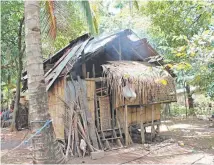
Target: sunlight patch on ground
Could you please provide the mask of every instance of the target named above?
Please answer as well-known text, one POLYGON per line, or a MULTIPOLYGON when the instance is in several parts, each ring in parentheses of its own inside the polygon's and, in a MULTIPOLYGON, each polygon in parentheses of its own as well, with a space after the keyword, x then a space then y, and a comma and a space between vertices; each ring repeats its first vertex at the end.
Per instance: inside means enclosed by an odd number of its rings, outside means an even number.
POLYGON ((197 135, 192 135, 190 136, 183 136, 181 137, 188 138, 198 138, 209 137, 213 137, 210 135, 199 135, 201 136, 197 135))
POLYGON ((169 127, 172 129, 176 129, 180 128, 182 129, 189 128, 187 129, 191 128, 193 128, 197 127, 189 124, 175 124, 169 127))
POLYGON ((163 120, 165 121, 161 121, 161 123, 172 123, 172 121, 170 120, 163 120))

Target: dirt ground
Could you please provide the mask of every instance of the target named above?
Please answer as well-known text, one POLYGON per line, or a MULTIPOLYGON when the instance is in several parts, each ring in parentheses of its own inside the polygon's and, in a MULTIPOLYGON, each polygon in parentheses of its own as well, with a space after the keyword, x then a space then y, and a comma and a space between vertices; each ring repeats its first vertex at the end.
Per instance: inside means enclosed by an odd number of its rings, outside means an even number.
MULTIPOLYGON (((84 158, 71 158, 68 164, 164 164, 214 164, 214 128, 209 128, 209 122, 201 120, 193 119, 187 120, 172 120, 162 121, 160 136, 163 140, 162 142, 158 142, 150 144, 134 144, 128 147, 125 147, 121 149, 110 151, 105 152, 105 157, 97 160, 92 160, 88 155, 84 158)), ((30 146, 24 144, 18 148, 12 149, 18 146, 23 139, 30 136, 27 130, 20 131, 16 133, 10 133, 8 129, 1 129, 1 163, 6 164, 32 164, 32 155, 30 146)))

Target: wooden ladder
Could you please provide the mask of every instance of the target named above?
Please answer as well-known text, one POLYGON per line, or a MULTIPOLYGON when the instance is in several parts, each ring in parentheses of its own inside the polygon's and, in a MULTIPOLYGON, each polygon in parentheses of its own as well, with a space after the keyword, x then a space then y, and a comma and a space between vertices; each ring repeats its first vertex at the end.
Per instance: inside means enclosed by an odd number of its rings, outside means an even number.
MULTIPOLYGON (((122 137, 123 139, 122 134, 120 128, 116 128, 116 130, 119 130, 119 134, 121 135, 117 136, 117 134, 115 130, 115 128, 111 129, 104 130, 100 127, 102 126, 100 125, 98 127, 99 132, 98 130, 98 135, 101 142, 105 147, 104 151, 105 150, 111 150, 123 147, 122 143, 121 142, 122 137), (116 143, 118 147, 114 148, 111 147, 110 142, 116 142, 116 143)), ((103 91, 107 90, 107 87, 104 86, 98 89, 96 89, 96 106, 97 114, 100 114, 100 105, 99 98, 98 94, 101 94, 101 97, 106 97, 104 96, 108 97, 109 95, 107 93, 103 93, 103 91)), ((97 120, 99 120, 98 123, 100 124, 100 115, 97 115, 97 120)))
POLYGON ((101 138, 101 140, 104 144, 106 148, 107 149, 112 150, 120 148, 124 147, 123 146, 121 142, 122 138, 123 138, 121 134, 120 133, 119 128, 116 129, 117 131, 118 129, 120 136, 117 136, 117 134, 115 130, 115 129, 111 129, 103 131, 104 130, 100 130, 99 133, 101 137, 100 140, 101 138), (111 147, 110 143, 114 143, 112 142, 116 142, 117 146, 118 147, 111 147), (108 137, 108 138, 105 137, 109 136, 108 137))

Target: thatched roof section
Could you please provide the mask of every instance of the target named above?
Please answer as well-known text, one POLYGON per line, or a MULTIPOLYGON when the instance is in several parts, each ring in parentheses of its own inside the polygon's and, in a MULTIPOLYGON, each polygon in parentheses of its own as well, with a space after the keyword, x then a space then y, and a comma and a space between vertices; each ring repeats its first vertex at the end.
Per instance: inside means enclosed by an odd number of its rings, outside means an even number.
POLYGON ((144 62, 130 61, 112 61, 107 64, 102 65, 104 74, 110 79, 114 79, 117 83, 119 85, 125 81, 138 82, 143 83, 141 82, 156 83, 160 83, 162 82, 164 84, 163 80, 171 78, 171 76, 167 71, 162 69, 161 67, 155 66, 152 65, 144 62))
POLYGON ((107 83, 110 88, 112 89, 116 89, 121 98, 123 97, 123 87, 127 85, 127 84, 131 84, 131 87, 134 89, 138 96, 140 100, 142 100, 143 104, 159 102, 167 102, 176 101, 175 90, 174 80, 168 72, 160 67, 149 64, 144 62, 132 61, 112 61, 107 64, 102 65, 103 69, 103 72, 107 79, 107 83))

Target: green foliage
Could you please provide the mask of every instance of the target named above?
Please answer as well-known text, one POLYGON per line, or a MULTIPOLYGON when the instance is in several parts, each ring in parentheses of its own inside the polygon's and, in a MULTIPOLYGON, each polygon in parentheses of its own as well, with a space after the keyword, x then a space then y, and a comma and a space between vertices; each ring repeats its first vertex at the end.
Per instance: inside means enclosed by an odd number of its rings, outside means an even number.
POLYGON ((98 32, 98 27, 95 15, 92 9, 91 10, 91 6, 89 2, 90 1, 81 1, 81 5, 85 14, 85 15, 87 22, 87 23, 89 27, 90 32, 93 34, 97 34, 98 32))
POLYGON ((150 17, 152 21, 153 25, 151 28, 151 33, 159 42, 161 39, 161 45, 172 47, 176 47, 185 43, 185 40, 181 40, 180 38, 175 39, 175 37, 181 37, 189 38, 196 34, 201 29, 207 29, 207 25, 209 25, 211 21, 211 18, 213 14, 213 2, 185 1, 149 1, 146 5, 142 5, 141 9, 142 13, 150 17))
MULTIPOLYGON (((174 116, 180 116, 181 114, 186 115, 186 107, 180 105, 176 103, 172 103, 174 104, 171 104, 171 115, 174 116)), ((187 112, 189 115, 189 110, 187 112)))
MULTIPOLYGON (((52 55, 57 51, 69 44, 69 42, 83 34, 87 32, 87 23, 85 23, 84 18, 84 14, 81 13, 82 9, 80 5, 78 2, 68 1, 60 1, 58 2, 57 3, 57 9, 55 14, 56 18, 57 26, 57 34, 55 40, 51 40, 48 36, 47 34, 48 34, 46 30, 42 30, 42 45, 43 57, 46 58, 51 55, 52 55)), ((45 22, 41 22, 43 28, 45 26, 45 22)), ((43 10, 42 7, 41 10, 43 10)))
POLYGON ((147 34, 147 29, 149 29, 150 25, 150 20, 146 17, 142 17, 137 9, 136 5, 134 1, 132 1, 134 6, 131 13, 130 12, 130 6, 128 2, 129 1, 113 1, 113 2, 109 4, 105 2, 102 2, 99 4, 100 8, 100 12, 99 31, 101 33, 112 33, 121 30, 129 28, 136 32, 140 37, 145 37, 150 38, 147 34), (120 7, 116 7, 119 5, 120 3, 120 7))
POLYGON ((152 23, 149 33, 155 41, 159 45, 158 50, 165 58, 165 62, 173 64, 172 68, 177 76, 177 82, 182 84, 185 82, 192 85, 201 87, 199 89, 206 91, 209 95, 209 96, 213 97, 213 83, 214 79, 213 70, 213 31, 209 31, 209 25, 213 24, 214 3, 210 1, 151 1, 147 2, 143 2, 141 6, 141 11, 142 15, 147 16, 151 19, 152 23))
POLYGON ((180 59, 178 59, 179 63, 178 63, 174 66, 179 65, 184 63, 180 61, 183 61, 188 62, 190 67, 188 69, 184 67, 185 68, 180 68, 178 67, 176 68, 179 73, 179 70, 184 70, 186 74, 186 76, 190 76, 190 74, 192 78, 188 80, 189 84, 191 84, 195 86, 199 86, 202 90, 205 90, 210 97, 213 97, 213 92, 214 72, 214 58, 213 60, 214 54, 214 43, 213 45, 214 39, 214 31, 212 30, 207 30, 203 32, 193 36, 191 40, 187 40, 187 44, 185 46, 181 46, 177 48, 172 53, 180 59), (185 54, 182 56, 177 56, 177 54, 185 54))
MULTIPOLYGON (((19 52, 18 41, 18 37, 20 21, 23 18, 24 14, 24 5, 22 1, 1 1, 1 90, 4 96, 4 99, 8 100, 11 96, 11 89, 17 87, 15 86, 16 82, 17 75, 18 61, 19 52)), ((24 33, 22 33, 22 38, 24 37, 24 33)), ((22 39, 22 44, 24 44, 24 42, 22 39)))
POLYGON ((214 111, 214 107, 209 107, 210 104, 213 104, 214 106, 214 102, 208 97, 203 96, 205 95, 196 95, 194 101, 195 99, 194 103, 195 101, 195 107, 194 109, 196 114, 201 115, 207 115, 211 116, 211 113, 212 115, 214 111))

